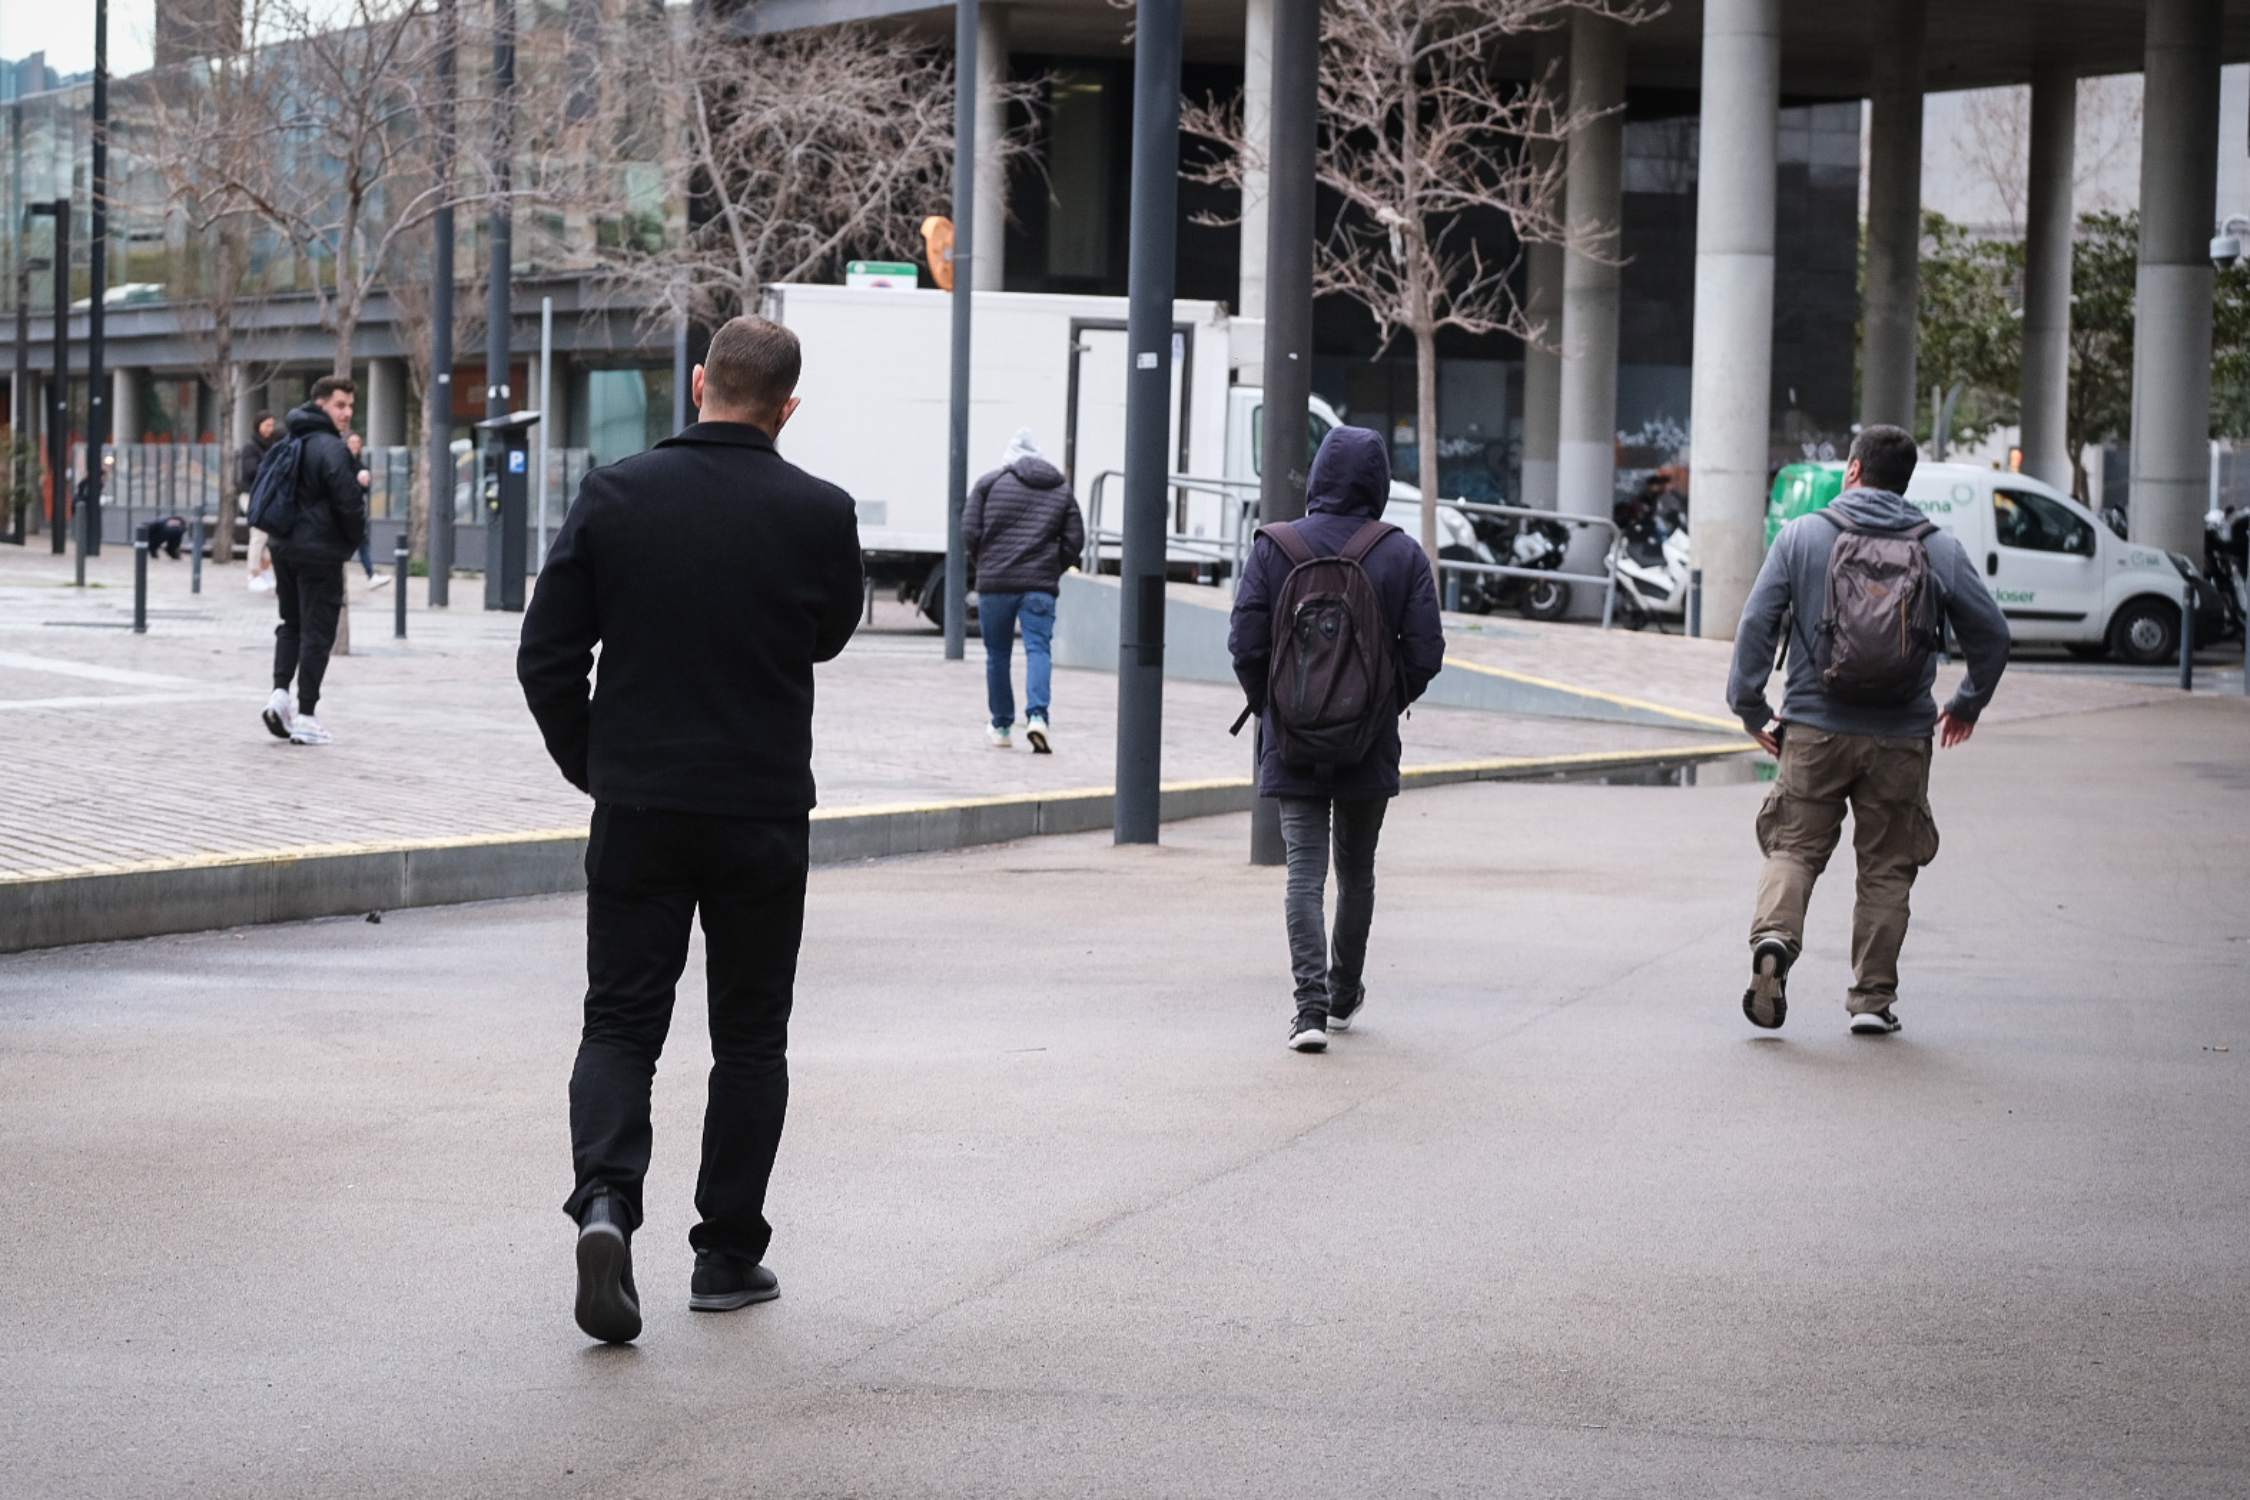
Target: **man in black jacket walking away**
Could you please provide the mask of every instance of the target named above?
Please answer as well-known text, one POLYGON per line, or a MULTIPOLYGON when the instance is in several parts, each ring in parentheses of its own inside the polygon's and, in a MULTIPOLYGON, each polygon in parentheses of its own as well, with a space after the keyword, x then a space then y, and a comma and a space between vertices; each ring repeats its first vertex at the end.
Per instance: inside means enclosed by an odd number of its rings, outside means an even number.
POLYGON ((296 471, 296 516, 287 534, 270 538, 279 613, 271 693, 262 717, 270 732, 297 745, 327 745, 334 737, 315 717, 344 602, 344 562, 355 553, 366 531, 365 501, 356 477, 357 465, 343 442, 355 411, 356 387, 347 379, 326 376, 314 384, 309 402, 287 413, 284 438, 302 443, 296 471))
POLYGON ((963 510, 963 539, 975 565, 980 629, 986 648, 990 742, 997 748, 1010 748, 1015 706, 1012 683, 1012 643, 1020 621, 1026 655, 1026 737, 1035 753, 1050 754, 1051 645, 1061 573, 1078 563, 1084 546, 1083 518, 1063 474, 1040 454, 1027 428, 1012 438, 1000 468, 977 480, 963 510))
POLYGON ((1432 568, 1414 538, 1380 523, 1391 484, 1388 456, 1380 436, 1366 429, 1338 426, 1325 437, 1308 476, 1306 518, 1262 531, 1246 565, 1233 608, 1229 640, 1235 671, 1253 710, 1262 714, 1258 793, 1279 799, 1287 864, 1285 915, 1294 982, 1294 1007, 1287 1045, 1311 1054, 1326 1050, 1330 1032, 1347 1030, 1367 997, 1362 979, 1374 904, 1376 847, 1388 805, 1401 787, 1399 717, 1439 673, 1444 657, 1443 632, 1432 568), (1365 703, 1358 718, 1370 744, 1363 759, 1348 765, 1311 764, 1292 757, 1269 690, 1271 664, 1292 634, 1319 630, 1321 596, 1300 600, 1301 619, 1275 618, 1297 565, 1272 532, 1288 531, 1310 559, 1345 556, 1365 531, 1372 540, 1357 563, 1373 593, 1372 643, 1390 659, 1396 699, 1365 703), (1324 901, 1332 838, 1338 887, 1333 950, 1325 930, 1324 901))
POLYGON ((637 1337, 642 1321, 629 1253, 651 1151, 650 1090, 698 910, 706 938, 709 1030, 713 1054, 698 1184, 691 1309, 725 1311, 778 1296, 778 1279, 760 1263, 772 1238, 763 1205, 788 1099, 786 1047, 807 879, 815 664, 838 656, 857 626, 863 597, 860 549, 851 497, 782 460, 774 441, 795 409, 800 350, 794 333, 762 318, 738 317, 718 330, 690 388, 703 418, 650 451, 590 472, 544 563, 524 623, 517 673, 550 752, 567 779, 595 799, 587 858, 588 988, 569 1104, 576 1184, 564 1207, 579 1225, 576 1321, 589 1336, 617 1343, 637 1337), (589 697, 597 642, 601 669, 589 697))

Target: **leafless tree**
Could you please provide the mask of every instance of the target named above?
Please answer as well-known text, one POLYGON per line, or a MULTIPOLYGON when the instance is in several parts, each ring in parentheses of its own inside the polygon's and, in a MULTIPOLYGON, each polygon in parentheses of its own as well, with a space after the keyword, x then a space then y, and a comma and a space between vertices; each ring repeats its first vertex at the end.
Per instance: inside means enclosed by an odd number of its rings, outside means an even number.
MULTIPOLYGON (((2001 217, 1998 223, 1975 227, 2006 231, 2010 238, 2022 237, 2027 209, 2030 141, 2030 90, 2022 85, 1978 91, 1965 97, 1962 107, 1964 129, 1955 144, 1974 181, 1988 192, 2001 217)), ((2127 211, 2136 205, 2133 193, 2117 194, 2106 188, 2120 166, 2134 160, 2141 141, 2142 83, 2137 76, 2079 79, 2076 92, 2073 168, 2074 213, 2127 211)))
POLYGON ((333 370, 348 375, 357 328, 398 247, 446 203, 471 206, 482 199, 481 180, 467 172, 442 181, 413 169, 426 150, 423 128, 439 36, 430 0, 262 0, 245 18, 244 50, 231 61, 235 108, 183 121, 172 148, 204 193, 226 204, 228 213, 254 219, 289 244, 304 267, 323 325, 334 334, 333 370))
MULTIPOLYGON (((622 215, 605 243, 603 285, 615 300, 635 307, 647 327, 670 327, 683 318, 710 324, 756 306, 764 286, 833 273, 844 259, 886 254, 914 259, 922 218, 946 210, 953 166, 953 68, 950 56, 902 34, 855 24, 775 35, 742 36, 719 14, 627 16, 638 40, 627 51, 660 59, 646 74, 649 90, 621 101, 635 121, 658 122, 669 137, 659 152, 671 198, 685 205, 684 222, 661 222, 648 212, 622 215)), ((1021 135, 1013 134, 985 147, 1010 156, 1025 149, 1021 135)), ((1031 89, 1015 85, 1010 102, 1028 102, 1031 89)))
MULTIPOLYGON (((1512 334, 1531 343, 1549 339, 1549 330, 1528 316, 1515 284, 1519 253, 1495 257, 1489 231, 1504 219, 1517 245, 1544 241, 1598 254, 1614 227, 1565 222, 1561 154, 1531 148, 1564 141, 1593 117, 1570 109, 1559 77, 1507 78, 1499 55, 1526 35, 1567 23, 1573 13, 1589 12, 1627 24, 1646 18, 1653 9, 1634 0, 1331 0, 1322 7, 1318 180, 1341 204, 1315 256, 1315 293, 1347 297, 1365 307, 1377 323, 1385 351, 1401 335, 1413 341, 1417 370, 1417 426, 1423 545, 1436 558, 1438 477, 1436 346, 1441 331, 1512 334)), ((1264 143, 1245 139, 1239 99, 1192 104, 1183 111, 1183 129, 1211 144, 1184 168, 1191 181, 1240 188, 1245 166, 1262 160, 1264 143)))

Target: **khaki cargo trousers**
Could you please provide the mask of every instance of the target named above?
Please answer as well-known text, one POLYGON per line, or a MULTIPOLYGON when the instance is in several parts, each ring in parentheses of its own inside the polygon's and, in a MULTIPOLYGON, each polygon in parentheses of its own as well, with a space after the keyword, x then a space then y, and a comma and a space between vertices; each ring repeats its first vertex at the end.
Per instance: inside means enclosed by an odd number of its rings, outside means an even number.
POLYGON ((1896 998, 1898 958, 1909 924, 1909 896, 1917 874, 1939 851, 1939 835, 1926 798, 1933 741, 1839 734, 1791 724, 1784 736, 1779 775, 1757 816, 1756 833, 1764 859, 1750 941, 1780 938, 1793 958, 1801 951, 1806 914, 1813 887, 1838 844, 1847 806, 1853 818, 1858 878, 1851 950, 1855 979, 1846 1004, 1852 1014, 1884 1009, 1896 998))

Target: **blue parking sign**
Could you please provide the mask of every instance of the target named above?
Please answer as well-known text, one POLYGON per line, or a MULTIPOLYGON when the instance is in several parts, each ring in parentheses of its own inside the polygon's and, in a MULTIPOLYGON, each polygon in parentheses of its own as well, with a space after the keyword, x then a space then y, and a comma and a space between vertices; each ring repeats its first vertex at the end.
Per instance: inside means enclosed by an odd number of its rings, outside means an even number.
POLYGON ((508 471, 513 474, 527 473, 527 453, 523 450, 515 449, 508 452, 508 471))

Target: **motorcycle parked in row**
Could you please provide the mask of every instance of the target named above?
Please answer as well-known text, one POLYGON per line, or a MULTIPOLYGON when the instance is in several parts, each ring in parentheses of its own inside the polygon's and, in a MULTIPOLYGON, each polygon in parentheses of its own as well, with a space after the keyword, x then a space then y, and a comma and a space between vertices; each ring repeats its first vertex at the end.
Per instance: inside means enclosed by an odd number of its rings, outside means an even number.
POLYGON ((2204 572, 2206 579, 2219 595, 2229 637, 2243 633, 2250 618, 2250 507, 2212 510, 2206 516, 2204 572))
MULTIPOLYGON (((1523 517, 1471 515, 1472 524, 1491 557, 1515 568, 1557 571, 1564 565, 1570 531, 1560 522, 1523 517)), ((1504 575, 1488 575, 1477 580, 1475 604, 1463 603, 1475 613, 1489 613, 1511 609, 1530 620, 1556 620, 1568 613, 1572 595, 1569 583, 1553 579, 1533 579, 1504 575)))
POLYGON ((1616 579, 1615 621, 1636 631, 1653 622, 1677 621, 1684 626, 1692 561, 1690 539, 1684 509, 1659 505, 1645 495, 1636 494, 1619 501, 1612 512, 1619 528, 1607 565, 1616 579))

